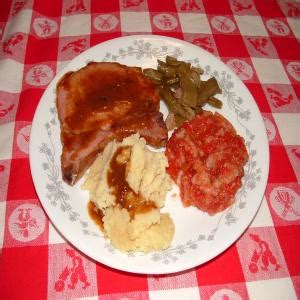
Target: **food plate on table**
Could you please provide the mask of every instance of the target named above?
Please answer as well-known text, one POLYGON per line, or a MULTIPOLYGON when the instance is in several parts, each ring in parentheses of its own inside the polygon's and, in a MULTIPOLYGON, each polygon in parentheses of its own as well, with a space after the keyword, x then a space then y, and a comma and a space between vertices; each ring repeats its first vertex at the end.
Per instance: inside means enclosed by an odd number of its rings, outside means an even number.
MULTIPOLYGON (((184 41, 168 37, 148 35, 135 35, 113 39, 97 45, 80 54, 64 67, 54 78, 45 91, 39 103, 33 120, 30 139, 30 163, 33 181, 41 203, 52 223, 65 238, 84 254, 101 263, 116 269, 130 272, 146 274, 164 274, 182 271, 201 265, 220 254, 236 241, 250 224, 258 209, 263 197, 267 181, 269 166, 269 153, 268 142, 263 120, 253 97, 240 79, 222 62, 211 54, 196 46, 184 41), (250 158, 244 169, 243 183, 232 206, 223 211, 212 216, 194 207, 183 207, 176 184, 168 193, 163 212, 168 212, 175 223, 175 234, 170 247, 165 250, 146 253, 138 252, 123 253, 113 248, 90 217, 87 208, 89 200, 88 192, 81 189, 83 178, 73 186, 66 184, 62 179, 60 160, 62 148, 60 137, 60 127, 55 104, 57 82, 66 72, 78 70, 91 61, 118 62, 125 65, 146 68, 156 68, 157 59, 163 59, 168 55, 201 67, 204 71, 202 78, 216 78, 223 92, 218 97, 223 103, 223 107, 218 110, 206 104, 204 110, 217 111, 230 121, 239 135, 244 138, 250 158)), ((166 107, 162 101, 160 110, 166 118, 168 112, 166 107)))

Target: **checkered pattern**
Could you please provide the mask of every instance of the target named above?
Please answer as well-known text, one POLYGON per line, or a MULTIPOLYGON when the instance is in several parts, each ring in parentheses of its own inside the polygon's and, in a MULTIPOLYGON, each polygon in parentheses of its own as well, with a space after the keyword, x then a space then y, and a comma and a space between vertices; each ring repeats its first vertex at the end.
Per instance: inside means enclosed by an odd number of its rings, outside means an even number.
POLYGON ((86 0, 45 1, 39 0, 1 1, 0 8, 0 238, 0 299, 60 299, 80 298, 91 299, 295 299, 300 298, 300 261, 298 252, 300 236, 300 48, 300 2, 295 0, 181 0, 167 1, 145 0, 92 1, 86 0), (270 172, 266 191, 261 208, 251 226, 235 244, 218 257, 203 265, 182 273, 163 276, 134 275, 110 269, 85 257, 64 240, 51 224, 42 209, 32 183, 28 158, 28 139, 35 109, 43 92, 56 72, 79 53, 98 43, 120 36, 140 33, 167 35, 188 41, 211 52, 231 67, 244 82, 255 98, 265 121, 270 147, 270 172), (42 226, 42 231, 36 231, 31 240, 25 239, 27 230, 15 221, 27 221, 29 211, 42 226), (81 267, 79 278, 67 272, 76 265, 81 267), (234 62, 238 62, 248 72, 239 74, 234 62), (17 227, 20 234, 18 239, 14 233, 17 227))

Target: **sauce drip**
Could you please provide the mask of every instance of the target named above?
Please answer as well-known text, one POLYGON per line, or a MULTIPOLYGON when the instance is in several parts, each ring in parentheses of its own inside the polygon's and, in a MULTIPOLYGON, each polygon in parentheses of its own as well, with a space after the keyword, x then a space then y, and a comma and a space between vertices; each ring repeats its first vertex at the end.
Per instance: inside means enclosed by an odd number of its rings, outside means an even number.
POLYGON ((126 180, 126 167, 130 160, 130 154, 131 148, 128 146, 124 146, 118 148, 113 157, 110 163, 110 168, 107 174, 107 180, 109 187, 111 187, 113 193, 116 198, 116 203, 122 207, 129 211, 130 217, 133 218, 137 214, 146 213, 153 209, 157 207, 153 201, 148 201, 140 194, 135 193, 131 188, 126 180))
POLYGON ((103 221, 102 219, 104 215, 103 214, 101 210, 97 208, 94 202, 90 200, 88 203, 88 212, 90 217, 94 222, 101 230, 102 232, 104 229, 103 225, 103 221))

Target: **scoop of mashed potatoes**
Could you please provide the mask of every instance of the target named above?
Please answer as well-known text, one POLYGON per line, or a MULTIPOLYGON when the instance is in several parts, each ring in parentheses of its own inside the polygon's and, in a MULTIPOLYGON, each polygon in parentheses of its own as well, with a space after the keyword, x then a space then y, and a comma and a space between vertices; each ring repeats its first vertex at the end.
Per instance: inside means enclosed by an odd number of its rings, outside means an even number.
MULTIPOLYGON (((166 195, 172 186, 172 182, 169 176, 166 172, 167 160, 163 152, 152 152, 147 148, 145 140, 136 133, 126 138, 121 142, 112 141, 105 148, 102 154, 100 154, 89 170, 82 188, 89 191, 91 201, 93 201, 97 209, 101 210, 103 214, 103 229, 105 236, 109 239, 114 247, 122 251, 141 251, 148 252, 154 250, 162 250, 168 248, 174 235, 174 224, 168 213, 161 213, 160 210, 164 205, 166 195), (112 170, 113 164, 116 163, 124 164, 124 180, 126 188, 120 193, 117 192, 118 188, 111 184, 110 173, 117 170, 112 170), (134 201, 125 197, 132 197, 133 194, 134 201)), ((118 181, 122 180, 122 176, 118 174, 118 181)), ((119 169, 118 173, 123 173, 119 169)))

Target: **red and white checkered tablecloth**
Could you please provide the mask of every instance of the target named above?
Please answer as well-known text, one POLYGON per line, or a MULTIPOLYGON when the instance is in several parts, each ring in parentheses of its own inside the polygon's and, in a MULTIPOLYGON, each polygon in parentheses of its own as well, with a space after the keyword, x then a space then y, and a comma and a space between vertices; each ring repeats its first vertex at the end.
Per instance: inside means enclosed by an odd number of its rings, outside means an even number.
POLYGON ((217 299, 300 299, 300 117, 300 2, 296 0, 171 0, 166 1, 146 0, 63 0, 44 1, 40 0, 1 0, 0 5, 0 235, 0 299, 217 299), (238 74, 255 98, 265 122, 270 148, 270 172, 264 199, 257 215, 251 225, 238 241, 221 255, 205 264, 188 271, 164 276, 137 275, 113 270, 82 255, 58 234, 43 211, 32 182, 28 156, 28 143, 34 112, 44 91, 56 72, 64 67, 66 63, 83 51, 94 45, 113 38, 133 34, 157 34, 174 37, 190 42, 211 52, 238 72, 229 62, 236 58, 245 71, 238 74), (33 209, 40 222, 45 222, 44 231, 32 234, 30 213, 33 209), (11 223, 17 223, 22 231, 22 238, 9 228, 11 223))

